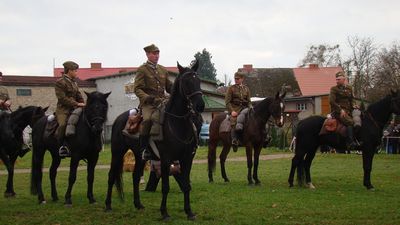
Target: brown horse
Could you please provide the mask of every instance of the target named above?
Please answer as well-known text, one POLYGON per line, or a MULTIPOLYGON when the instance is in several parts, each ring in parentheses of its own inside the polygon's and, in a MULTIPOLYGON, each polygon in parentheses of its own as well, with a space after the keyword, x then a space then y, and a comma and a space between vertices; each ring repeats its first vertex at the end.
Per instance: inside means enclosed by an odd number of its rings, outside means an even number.
MULTIPOLYGON (((284 111, 284 104, 283 99, 286 93, 281 95, 277 91, 275 98, 269 97, 263 100, 250 109, 245 122, 241 142, 246 148, 248 175, 248 184, 260 184, 260 180, 258 178, 258 169, 259 157, 262 146, 266 136, 266 131, 265 127, 271 115, 273 117, 277 126, 281 127, 284 123, 283 117, 284 111), (252 159, 253 150, 254 148, 254 165, 253 176, 252 171, 253 162, 252 159)), ((213 182, 213 171, 215 171, 216 163, 216 150, 218 142, 221 140, 223 144, 223 148, 220 155, 221 173, 225 182, 229 182, 225 169, 225 162, 228 154, 229 154, 231 146, 231 137, 230 132, 219 132, 220 126, 222 122, 226 117, 226 113, 221 113, 214 117, 210 125, 209 131, 208 158, 208 170, 209 182, 213 182)))

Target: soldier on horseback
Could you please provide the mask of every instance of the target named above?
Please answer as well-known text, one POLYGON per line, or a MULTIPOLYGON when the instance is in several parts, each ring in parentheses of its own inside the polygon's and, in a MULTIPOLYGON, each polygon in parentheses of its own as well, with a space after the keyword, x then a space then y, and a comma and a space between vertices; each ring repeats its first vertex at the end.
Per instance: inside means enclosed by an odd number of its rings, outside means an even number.
POLYGON ((345 83, 346 79, 344 73, 340 71, 340 72, 336 73, 336 81, 337 85, 332 87, 330 91, 330 104, 333 116, 333 117, 337 119, 347 127, 347 143, 350 149, 360 148, 360 144, 354 140, 354 121, 352 115, 353 110, 358 108, 358 106, 354 104, 354 100, 353 91, 351 86, 345 83))
POLYGON ((55 112, 58 124, 57 130, 55 132, 56 137, 58 142, 61 146, 59 150, 59 155, 63 157, 70 156, 70 151, 67 146, 65 140, 65 132, 67 125, 67 120, 73 110, 80 107, 83 108, 85 105, 84 100, 81 94, 78 86, 75 80, 77 76, 77 70, 80 66, 78 64, 72 61, 67 61, 63 63, 64 68, 64 72, 61 78, 56 81, 55 86, 55 90, 56 96, 58 100, 57 105, 56 112, 55 112))
POLYGON ((165 67, 158 64, 159 56, 160 51, 158 47, 152 44, 144 48, 148 61, 138 68, 135 78, 134 85, 134 92, 139 99, 140 103, 139 108, 141 108, 143 119, 139 137, 140 145, 140 149, 143 159, 147 160, 151 158, 151 153, 148 148, 151 128, 152 127, 153 119, 159 117, 159 112, 158 108, 163 101, 167 96, 166 92, 171 93, 172 83, 168 78, 168 72, 165 67))
POLYGON ((5 111, 9 111, 9 109, 11 105, 11 101, 9 97, 8 91, 4 86, 0 86, 0 110, 1 112, 5 111))
POLYGON ((242 131, 243 125, 237 125, 237 118, 241 111, 246 108, 251 106, 250 94, 250 90, 247 86, 243 84, 244 74, 236 71, 234 78, 235 80, 235 84, 229 87, 226 93, 225 99, 225 103, 229 113, 230 113, 231 129, 232 144, 235 149, 239 145, 238 141, 238 137, 237 133, 242 131))

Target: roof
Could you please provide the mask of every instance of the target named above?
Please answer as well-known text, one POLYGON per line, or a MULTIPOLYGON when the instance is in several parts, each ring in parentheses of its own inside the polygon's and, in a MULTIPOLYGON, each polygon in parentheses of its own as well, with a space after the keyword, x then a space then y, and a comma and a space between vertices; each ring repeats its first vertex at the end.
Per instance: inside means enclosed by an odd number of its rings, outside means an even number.
MULTIPOLYGON (((293 70, 290 68, 254 68, 251 72, 245 71, 245 76, 244 83, 249 87, 251 96, 254 97, 260 97, 275 96, 276 93, 281 90, 282 86, 290 86, 292 92, 299 90, 298 83, 297 83, 293 74, 293 70)), ((244 71, 243 69, 239 69, 239 71, 244 71)))
MULTIPOLYGON (((56 81, 60 77, 42 76, 28 76, 8 75, 2 75, 4 76, 0 76, 0 84, 6 86, 53 86, 56 81)), ((96 87, 95 83, 92 81, 88 81, 80 80, 78 77, 76 80, 80 88, 81 87, 96 87)))
POLYGON ((203 95, 203 100, 205 104, 205 111, 222 111, 226 110, 226 109, 225 105, 218 102, 214 100, 213 100, 206 95, 203 95))
POLYGON ((344 70, 340 67, 319 67, 315 63, 306 68, 253 68, 252 65, 244 65, 244 67, 237 70, 246 73, 246 77, 244 83, 250 87, 251 96, 256 97, 274 96, 276 92, 281 90, 283 86, 290 87, 288 91, 293 93, 296 96, 313 96, 329 94, 331 87, 336 85, 335 74, 340 71, 344 70))
MULTIPOLYGON (((136 72, 138 68, 139 67, 102 67, 101 63, 91 63, 91 67, 89 68, 79 68, 77 71, 77 77, 83 80, 88 80, 88 79, 101 77, 111 75, 128 72, 136 72)), ((63 74, 64 68, 55 68, 54 67, 53 72, 54 77, 59 77, 63 74)), ((164 67, 170 72, 178 73, 178 68, 176 67, 164 67)))
POLYGON ((303 96, 314 95, 318 95, 329 94, 331 87, 336 85, 336 81, 335 74, 340 71, 343 71, 341 67, 317 67, 315 68, 293 68, 293 72, 296 80, 300 88, 301 93, 303 96))

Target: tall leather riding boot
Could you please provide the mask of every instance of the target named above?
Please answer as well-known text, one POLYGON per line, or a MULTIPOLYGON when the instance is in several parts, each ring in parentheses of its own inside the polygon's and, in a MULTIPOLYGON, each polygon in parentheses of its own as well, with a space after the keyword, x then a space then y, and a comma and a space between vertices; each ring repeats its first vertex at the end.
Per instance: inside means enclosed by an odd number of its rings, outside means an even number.
POLYGON ((149 145, 149 141, 150 135, 141 135, 139 136, 140 150, 140 154, 142 155, 142 159, 145 160, 150 160, 152 159, 152 155, 149 149, 148 150, 149 145))
POLYGON ((347 139, 346 141, 349 147, 349 149, 358 149, 360 148, 360 144, 355 141, 354 138, 354 130, 353 126, 348 126, 347 129, 347 139))
POLYGON ((231 135, 232 143, 233 151, 236 152, 238 148, 239 143, 236 131, 233 127, 231 130, 231 135))

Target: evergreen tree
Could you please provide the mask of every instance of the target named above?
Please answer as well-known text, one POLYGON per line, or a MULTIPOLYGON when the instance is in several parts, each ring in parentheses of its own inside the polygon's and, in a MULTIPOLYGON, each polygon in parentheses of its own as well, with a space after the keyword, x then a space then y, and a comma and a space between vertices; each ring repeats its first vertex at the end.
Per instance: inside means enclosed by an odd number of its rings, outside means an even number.
POLYGON ((217 81, 216 77, 217 75, 216 70, 214 66, 214 63, 211 62, 212 55, 205 49, 203 49, 202 52, 197 52, 194 56, 197 61, 198 59, 200 63, 199 66, 198 73, 201 78, 209 80, 217 81))

